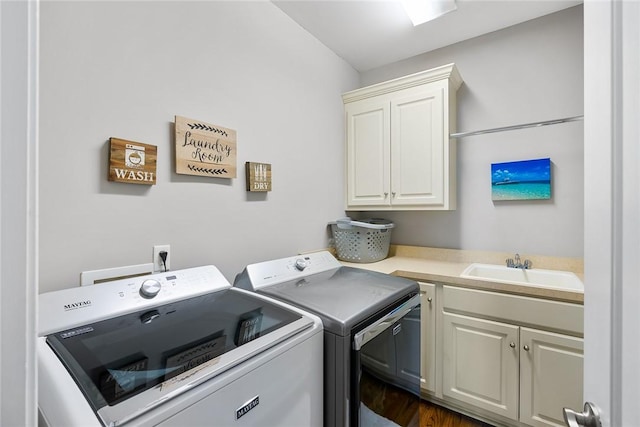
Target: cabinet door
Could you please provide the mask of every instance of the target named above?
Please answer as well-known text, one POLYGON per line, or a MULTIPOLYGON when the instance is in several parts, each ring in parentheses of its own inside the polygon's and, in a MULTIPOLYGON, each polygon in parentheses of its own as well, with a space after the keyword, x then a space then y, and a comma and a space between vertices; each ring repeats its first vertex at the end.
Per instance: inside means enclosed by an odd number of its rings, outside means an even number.
POLYGON ((421 351, 421 388, 425 391, 435 394, 436 392, 436 301, 435 303, 436 287, 434 284, 420 283, 421 299, 421 335, 420 339, 421 351))
POLYGON ((375 98, 358 101, 346 105, 347 151, 347 206, 388 206, 390 202, 389 196, 390 170, 390 105, 388 99, 375 98))
POLYGON ((520 355, 521 365, 521 412, 520 421, 533 426, 564 426, 563 407, 579 408, 583 406, 582 400, 583 392, 583 339, 573 337, 521 327, 520 355))
POLYGON ((395 206, 408 205, 435 206, 443 206, 445 201, 445 159, 444 88, 436 84, 425 87, 404 90, 391 101, 391 204, 395 206))
POLYGON ((511 419, 518 420, 518 327, 507 324, 443 312, 443 394, 447 397, 454 398, 511 419))

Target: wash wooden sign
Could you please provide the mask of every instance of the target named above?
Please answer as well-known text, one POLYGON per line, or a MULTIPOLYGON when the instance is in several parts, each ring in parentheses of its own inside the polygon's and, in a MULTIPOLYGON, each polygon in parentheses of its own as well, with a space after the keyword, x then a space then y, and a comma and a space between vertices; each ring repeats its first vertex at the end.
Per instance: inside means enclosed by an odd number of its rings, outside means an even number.
POLYGON ((175 118, 176 150, 176 173, 221 178, 236 178, 237 168, 237 154, 236 131, 228 128, 178 116, 175 118))
POLYGON ((110 142, 109 173, 108 180, 116 182, 152 185, 156 185, 157 147, 152 145, 115 138, 111 137, 110 142))

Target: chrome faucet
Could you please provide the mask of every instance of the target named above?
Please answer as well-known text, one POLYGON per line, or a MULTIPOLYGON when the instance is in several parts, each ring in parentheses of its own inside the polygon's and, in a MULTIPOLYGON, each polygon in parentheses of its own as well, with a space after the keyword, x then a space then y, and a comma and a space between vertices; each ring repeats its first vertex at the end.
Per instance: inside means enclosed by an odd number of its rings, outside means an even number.
POLYGON ((506 263, 507 267, 512 268, 528 269, 532 268, 532 262, 529 260, 524 260, 524 262, 521 261, 521 256, 517 253, 516 253, 514 258, 516 259, 510 258, 506 259, 506 263))

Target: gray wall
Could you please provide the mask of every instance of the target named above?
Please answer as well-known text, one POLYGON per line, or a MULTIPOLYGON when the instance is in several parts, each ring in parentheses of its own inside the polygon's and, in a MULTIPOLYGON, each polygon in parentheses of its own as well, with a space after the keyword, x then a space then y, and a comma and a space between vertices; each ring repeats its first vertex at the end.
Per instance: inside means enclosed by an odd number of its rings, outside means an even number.
POLYGON ((343 121, 341 93, 358 86, 358 73, 269 2, 43 2, 41 7, 40 136, 40 292, 76 286, 81 271, 151 262, 153 244, 171 244, 171 269, 214 263, 230 281, 246 264, 327 247, 326 223, 343 215, 343 121), (175 174, 172 123, 176 114, 237 130, 238 179, 203 178, 175 174), (109 137, 116 137, 158 146, 157 185, 148 186, 107 182, 109 137), (247 161, 272 163, 273 191, 264 195, 245 192, 244 165, 247 161))
MULTIPOLYGON (((76 286, 80 271, 150 262, 153 244, 171 244, 173 270, 212 262, 231 280, 246 264, 327 247, 326 222, 343 215, 344 159, 341 92, 455 61, 465 82, 459 92, 458 130, 473 130, 583 114, 582 7, 577 7, 362 74, 358 73, 268 2, 43 2, 41 7, 40 128, 40 292, 76 286), (238 130, 238 178, 232 180, 175 175, 172 120, 178 114, 238 130), (113 136, 158 146, 158 184, 152 187, 107 182, 107 140, 113 136), (273 164, 273 191, 267 194, 247 194, 242 170, 246 160, 273 164)), ((394 219, 393 243, 454 248, 495 250, 558 256, 583 256, 583 122, 568 124, 466 138, 458 142, 458 210, 453 212, 362 213, 394 219), (490 163, 551 156, 554 194, 552 201, 492 203, 490 192, 490 163)))
MULTIPOLYGON (((454 212, 411 212, 350 214, 355 217, 380 216, 393 220, 397 225, 391 240, 399 244, 480 250, 492 250, 558 256, 581 257, 583 253, 583 206, 584 202, 583 125, 581 121, 572 123, 464 138, 458 141, 458 209, 454 212), (552 200, 546 201, 491 202, 490 163, 551 157, 552 166, 552 200)), ((458 93, 458 131, 470 131, 573 116, 583 115, 583 6, 577 6, 560 12, 367 72, 362 75, 363 86, 452 62, 456 64, 465 82, 458 93)))

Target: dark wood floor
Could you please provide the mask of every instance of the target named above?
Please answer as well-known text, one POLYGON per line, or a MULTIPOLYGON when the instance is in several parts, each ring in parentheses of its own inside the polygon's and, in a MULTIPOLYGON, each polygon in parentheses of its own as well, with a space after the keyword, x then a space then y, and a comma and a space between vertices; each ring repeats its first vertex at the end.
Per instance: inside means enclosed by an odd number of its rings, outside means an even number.
POLYGON ((419 427, 490 427, 489 425, 479 421, 438 406, 425 401, 421 401, 420 408, 420 418, 419 427))
POLYGON ((369 409, 403 427, 492 427, 487 424, 423 400, 416 399, 414 395, 406 391, 384 383, 365 373, 362 379, 362 401, 369 409))

